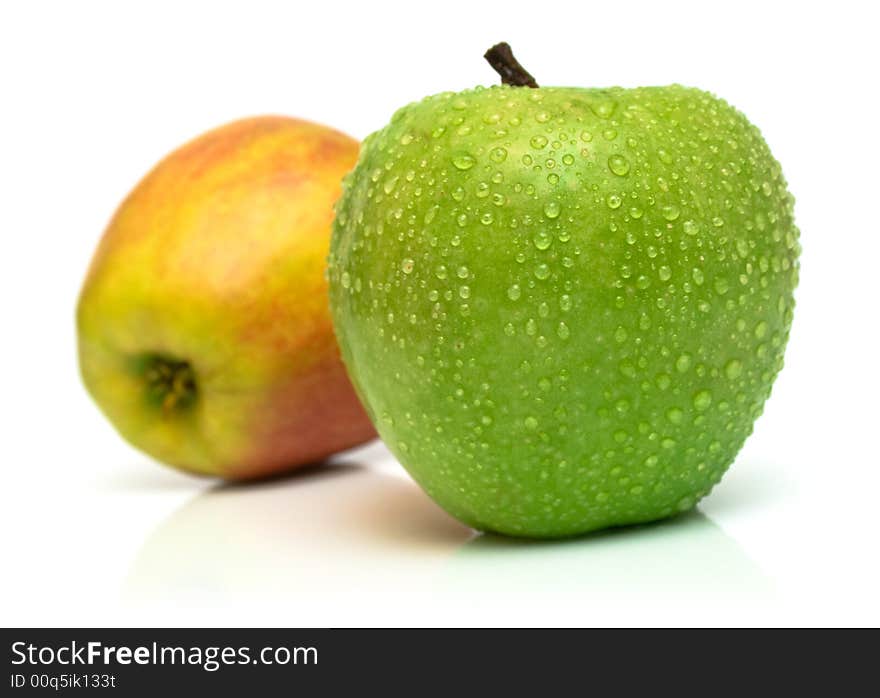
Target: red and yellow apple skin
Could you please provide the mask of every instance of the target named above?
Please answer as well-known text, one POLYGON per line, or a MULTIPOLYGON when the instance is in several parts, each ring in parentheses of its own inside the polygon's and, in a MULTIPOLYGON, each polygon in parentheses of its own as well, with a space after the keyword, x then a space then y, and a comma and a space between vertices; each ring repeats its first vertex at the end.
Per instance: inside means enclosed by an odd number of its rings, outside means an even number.
POLYGON ((95 253, 80 296, 77 311, 80 368, 86 388, 123 437, 158 460, 184 470, 236 479, 265 476, 309 463, 373 438, 376 432, 354 393, 339 356, 329 314, 325 270, 334 206, 343 176, 355 165, 360 147, 356 140, 324 126, 286 117, 257 117, 231 123, 204 134, 166 157, 138 184, 116 211, 95 253))

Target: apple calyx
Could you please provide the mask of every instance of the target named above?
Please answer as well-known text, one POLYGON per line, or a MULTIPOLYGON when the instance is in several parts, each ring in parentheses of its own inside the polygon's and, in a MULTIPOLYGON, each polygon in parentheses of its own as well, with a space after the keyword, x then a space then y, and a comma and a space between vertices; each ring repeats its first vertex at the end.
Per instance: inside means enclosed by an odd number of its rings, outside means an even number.
POLYGON ((537 88, 538 85, 534 78, 516 59, 509 44, 505 42, 500 42, 489 49, 483 56, 500 76, 503 85, 537 88))
POLYGON ((167 356, 156 354, 142 356, 139 362, 138 371, 144 380, 147 398, 149 402, 161 408, 166 414, 176 409, 183 409, 192 405, 195 401, 198 393, 195 373, 189 362, 175 359, 167 356))

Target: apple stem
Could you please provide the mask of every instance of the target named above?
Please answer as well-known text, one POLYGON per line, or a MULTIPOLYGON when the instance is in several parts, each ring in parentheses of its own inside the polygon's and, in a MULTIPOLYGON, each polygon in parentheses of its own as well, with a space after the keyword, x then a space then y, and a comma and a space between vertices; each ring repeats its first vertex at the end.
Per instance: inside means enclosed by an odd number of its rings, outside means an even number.
POLYGON ((491 47, 483 56, 501 77, 502 84, 514 86, 525 86, 536 89, 538 85, 533 77, 516 59, 509 44, 505 42, 501 42, 491 47))

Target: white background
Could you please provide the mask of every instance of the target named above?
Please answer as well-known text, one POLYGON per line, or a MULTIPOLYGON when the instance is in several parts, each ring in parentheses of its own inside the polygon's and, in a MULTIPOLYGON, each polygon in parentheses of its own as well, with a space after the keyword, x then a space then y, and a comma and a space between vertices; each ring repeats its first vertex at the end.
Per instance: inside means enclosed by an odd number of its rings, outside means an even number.
POLYGON ((677 3, 673 2, 427 3, 100 3, 4 2, 0 11, 0 455, 3 477, 0 511, 0 622, 4 625, 423 625, 880 624, 880 493, 877 276, 880 259, 876 18, 868 16, 871 3, 677 3), (685 83, 714 91, 744 111, 763 131, 794 192, 803 248, 801 281, 787 361, 764 415, 726 478, 696 514, 661 525, 561 543, 529 544, 475 536, 432 504, 379 444, 345 456, 344 464, 253 487, 228 487, 168 471, 124 444, 93 406, 78 382, 73 310, 86 265, 111 212, 140 176, 169 150, 212 126, 250 114, 283 113, 327 123, 361 138, 384 124, 396 107, 430 93, 496 81, 481 53, 504 38, 541 83, 589 86, 685 83))

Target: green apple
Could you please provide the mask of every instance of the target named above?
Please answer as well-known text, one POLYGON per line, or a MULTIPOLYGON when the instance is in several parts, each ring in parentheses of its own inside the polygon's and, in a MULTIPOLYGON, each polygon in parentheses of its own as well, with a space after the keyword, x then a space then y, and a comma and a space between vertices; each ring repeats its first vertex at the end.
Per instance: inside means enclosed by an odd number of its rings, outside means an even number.
POLYGON ((793 312, 799 249, 792 197, 762 135, 739 111, 705 91, 675 85, 632 89, 532 88, 503 85, 435 95, 400 109, 385 128, 368 138, 338 204, 329 260, 331 309, 344 360, 358 392, 386 444, 431 497, 451 513, 474 528, 524 536, 553 537, 663 518, 692 508, 719 481, 752 430, 781 366, 793 312))

